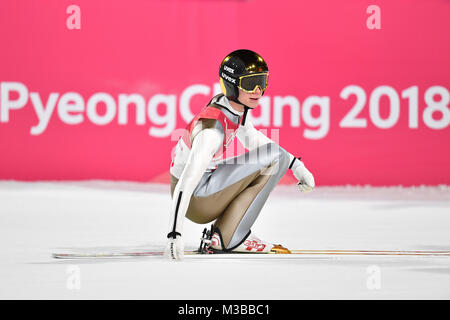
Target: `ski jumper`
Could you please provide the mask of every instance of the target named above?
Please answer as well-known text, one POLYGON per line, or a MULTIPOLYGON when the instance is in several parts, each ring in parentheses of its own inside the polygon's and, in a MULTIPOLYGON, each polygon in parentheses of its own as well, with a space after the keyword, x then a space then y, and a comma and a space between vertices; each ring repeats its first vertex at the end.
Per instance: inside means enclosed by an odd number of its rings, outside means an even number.
POLYGON ((221 94, 214 97, 206 107, 201 110, 187 126, 183 135, 179 140, 172 154, 172 161, 170 170, 172 203, 171 222, 169 234, 181 234, 184 216, 196 223, 203 224, 214 221, 214 229, 220 236, 224 250, 231 250, 242 244, 250 234, 250 230, 262 209, 269 195, 288 169, 295 169, 299 162, 296 158, 262 133, 256 130, 249 120, 242 125, 242 113, 234 110, 225 96, 221 94), (221 158, 236 136, 248 151, 242 155, 226 158, 221 158))

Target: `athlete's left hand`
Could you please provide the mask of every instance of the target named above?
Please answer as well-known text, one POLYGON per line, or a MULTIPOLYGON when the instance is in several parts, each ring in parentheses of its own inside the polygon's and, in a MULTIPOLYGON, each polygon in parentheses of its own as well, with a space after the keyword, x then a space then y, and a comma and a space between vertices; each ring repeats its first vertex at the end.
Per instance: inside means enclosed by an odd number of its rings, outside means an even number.
POLYGON ((307 169, 302 161, 300 161, 300 165, 297 166, 293 171, 294 176, 298 179, 298 186, 300 191, 303 192, 308 192, 312 191, 315 186, 315 181, 313 176, 309 170, 307 169))
POLYGON ((170 238, 168 241, 164 254, 166 256, 171 260, 175 260, 179 261, 183 259, 184 257, 184 244, 183 240, 180 235, 175 238, 177 239, 170 238))

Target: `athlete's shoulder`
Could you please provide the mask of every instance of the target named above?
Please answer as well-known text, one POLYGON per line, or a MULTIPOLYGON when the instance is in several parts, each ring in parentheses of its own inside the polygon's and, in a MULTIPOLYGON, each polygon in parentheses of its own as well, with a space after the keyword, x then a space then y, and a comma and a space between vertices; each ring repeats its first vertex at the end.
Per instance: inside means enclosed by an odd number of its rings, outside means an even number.
POLYGON ((217 94, 210 100, 207 106, 211 106, 213 107, 220 108, 222 105, 224 101, 225 96, 223 95, 225 94, 217 94))
POLYGON ((191 144, 192 144, 195 137, 202 131, 209 129, 208 131, 213 131, 217 134, 223 137, 224 137, 224 129, 221 123, 217 119, 211 118, 201 118, 196 124, 192 130, 191 134, 190 135, 190 140, 191 144))

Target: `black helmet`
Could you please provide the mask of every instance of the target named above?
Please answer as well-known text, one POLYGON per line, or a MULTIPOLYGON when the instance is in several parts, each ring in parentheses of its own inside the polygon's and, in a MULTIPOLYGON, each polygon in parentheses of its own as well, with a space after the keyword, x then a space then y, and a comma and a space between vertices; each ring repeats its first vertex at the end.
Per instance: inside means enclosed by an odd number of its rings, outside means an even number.
POLYGON ((221 88, 226 97, 231 100, 241 104, 238 100, 239 92, 238 87, 247 92, 253 92, 258 86, 263 93, 267 86, 268 80, 268 68, 266 63, 262 57, 254 51, 243 49, 234 51, 225 57, 220 66, 219 73, 221 88))

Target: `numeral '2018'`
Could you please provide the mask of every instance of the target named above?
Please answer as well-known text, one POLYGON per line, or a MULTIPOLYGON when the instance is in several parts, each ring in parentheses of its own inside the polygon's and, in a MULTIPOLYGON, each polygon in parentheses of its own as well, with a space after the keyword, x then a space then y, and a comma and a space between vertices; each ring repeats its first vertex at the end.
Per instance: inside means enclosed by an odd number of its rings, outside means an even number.
MULTIPOLYGON (((381 86, 374 89, 371 94, 369 100, 369 116, 373 124, 377 127, 383 129, 388 129, 392 127, 397 123, 400 116, 400 99, 395 89, 389 86, 381 86), (389 116, 386 118, 381 118, 379 104, 381 96, 386 96, 390 102, 389 116)), ((450 98, 449 92, 445 87, 439 86, 432 86, 426 90, 424 97, 426 107, 423 111, 423 120, 426 126, 432 129, 445 129, 450 123, 450 112, 448 105, 450 98), (434 112, 440 112, 443 116, 439 119, 433 118, 434 112), (435 99, 436 95, 441 97, 437 102, 435 99)), ((363 128, 367 127, 367 119, 363 118, 358 118, 358 116, 366 104, 367 98, 366 94, 363 88, 355 85, 351 85, 344 88, 340 93, 340 97, 346 100, 352 95, 356 95, 356 102, 340 123, 340 127, 347 128, 363 128)), ((409 128, 418 128, 419 124, 419 110, 418 93, 419 91, 417 86, 412 86, 402 91, 401 97, 408 100, 408 106, 409 113, 408 124, 409 128)))

